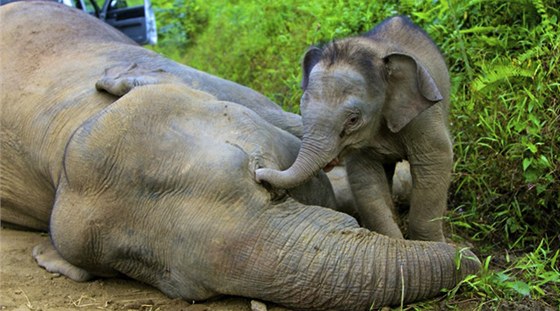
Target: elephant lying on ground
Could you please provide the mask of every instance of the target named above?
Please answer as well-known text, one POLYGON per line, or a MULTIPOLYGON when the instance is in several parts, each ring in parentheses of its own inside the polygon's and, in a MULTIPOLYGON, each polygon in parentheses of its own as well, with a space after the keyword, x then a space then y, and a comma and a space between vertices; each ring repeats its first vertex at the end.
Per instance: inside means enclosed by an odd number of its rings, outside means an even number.
POLYGON ((222 294, 262 299, 297 309, 364 310, 370 307, 410 302, 438 295, 441 289, 454 287, 464 276, 479 271, 480 263, 472 253, 444 243, 396 240, 362 229, 350 216, 319 206, 332 204, 333 192, 323 173, 293 191, 278 192, 255 181, 255 169, 264 166, 285 169, 296 158, 300 143, 298 138, 268 122, 258 99, 262 97, 247 89, 174 63, 135 45, 121 34, 88 15, 52 2, 29 1, 10 4, 0 7, 2 64, 1 192, 2 222, 30 229, 49 230, 52 243, 36 247, 33 253, 40 265, 76 280, 123 275, 151 284, 169 296, 201 301, 222 294), (147 75, 136 80, 114 73, 111 68, 137 70, 147 75), (95 90, 94 85, 103 76, 97 87, 114 91, 124 85, 121 97, 95 90), (232 96, 225 102, 222 87, 232 96), (251 102, 233 103, 240 98, 251 102))

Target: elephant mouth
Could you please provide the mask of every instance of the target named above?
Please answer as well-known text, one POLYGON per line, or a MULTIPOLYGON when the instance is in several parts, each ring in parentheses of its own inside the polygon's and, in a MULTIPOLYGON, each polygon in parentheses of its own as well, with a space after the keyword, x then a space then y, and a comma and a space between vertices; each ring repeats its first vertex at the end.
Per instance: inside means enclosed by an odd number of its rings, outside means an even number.
POLYGON ((338 157, 336 157, 328 163, 327 164, 324 168, 323 166, 323 171, 327 173, 331 171, 334 167, 340 165, 341 162, 338 157))

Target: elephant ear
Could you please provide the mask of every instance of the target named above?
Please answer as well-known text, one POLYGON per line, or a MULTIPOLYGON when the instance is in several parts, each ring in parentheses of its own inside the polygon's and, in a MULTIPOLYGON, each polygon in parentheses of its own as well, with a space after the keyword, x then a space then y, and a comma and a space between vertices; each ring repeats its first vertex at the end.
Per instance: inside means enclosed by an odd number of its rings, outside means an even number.
POLYGON ((321 57, 323 50, 315 46, 309 48, 305 54, 303 59, 302 66, 303 72, 302 85, 301 85, 303 90, 306 90, 309 80, 309 76, 312 69, 319 61, 321 57))
POLYGON ((97 81, 95 86, 98 91, 105 91, 113 95, 121 96, 129 92, 134 88, 139 86, 153 84, 169 83, 178 79, 171 74, 166 72, 162 69, 153 69, 145 68, 135 63, 125 65, 121 64, 106 69, 102 78, 97 81))
POLYGON ((383 109, 383 114, 391 131, 397 133, 419 114, 426 109, 443 99, 442 94, 428 70, 411 56, 403 53, 392 53, 385 57, 388 80, 387 101, 383 109))

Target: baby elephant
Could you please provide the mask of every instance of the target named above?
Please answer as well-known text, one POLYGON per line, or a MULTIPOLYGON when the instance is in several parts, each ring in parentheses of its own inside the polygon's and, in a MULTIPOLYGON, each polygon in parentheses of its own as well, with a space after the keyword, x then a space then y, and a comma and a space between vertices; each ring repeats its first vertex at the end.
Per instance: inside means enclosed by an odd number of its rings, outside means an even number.
POLYGON ((308 179, 324 167, 326 171, 345 157, 349 181, 362 222, 366 227, 395 238, 403 238, 402 234, 394 218, 390 186, 396 162, 404 159, 409 161, 413 185, 411 194, 408 235, 410 239, 443 241, 442 225, 453 162, 452 142, 447 126, 450 83, 446 64, 437 47, 422 29, 416 26, 407 17, 394 17, 385 21, 364 35, 335 41, 324 46, 310 48, 304 56, 301 107, 303 122, 303 142, 296 161, 288 170, 280 171, 266 168, 257 170, 256 176, 259 181, 265 181, 279 188, 291 188, 308 179))

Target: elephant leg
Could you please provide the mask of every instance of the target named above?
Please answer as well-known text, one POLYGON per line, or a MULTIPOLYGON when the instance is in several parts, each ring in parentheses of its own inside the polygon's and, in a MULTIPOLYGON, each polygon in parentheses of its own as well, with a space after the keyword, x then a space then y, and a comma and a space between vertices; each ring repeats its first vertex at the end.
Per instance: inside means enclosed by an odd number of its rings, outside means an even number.
POLYGON ((443 235, 442 220, 443 216, 447 207, 447 194, 450 182, 453 162, 453 157, 451 152, 442 154, 425 154, 409 158, 411 169, 410 170, 412 178, 412 190, 410 202, 409 223, 408 233, 410 239, 432 241, 446 241, 443 235))
POLYGON ((358 153, 354 155, 347 161, 348 177, 351 189, 355 199, 359 215, 363 226, 369 229, 390 237, 402 239, 403 236, 397 223, 389 185, 384 166, 380 163, 371 159, 365 154, 358 153))
POLYGON ((62 274, 75 281, 81 282, 88 281, 94 277, 86 271, 67 262, 58 252, 54 247, 50 239, 34 247, 32 254, 38 264, 49 272, 62 274))

